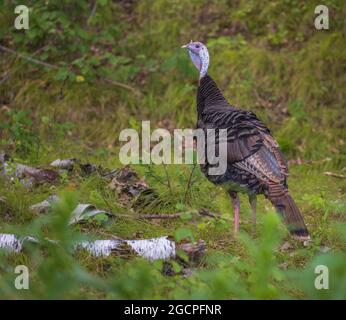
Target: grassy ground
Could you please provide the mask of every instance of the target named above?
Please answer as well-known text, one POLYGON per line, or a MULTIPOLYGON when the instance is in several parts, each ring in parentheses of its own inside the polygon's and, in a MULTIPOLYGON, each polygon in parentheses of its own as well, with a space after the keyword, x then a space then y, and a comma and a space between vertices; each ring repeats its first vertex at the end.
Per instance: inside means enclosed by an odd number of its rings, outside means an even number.
POLYGON ((111 219, 106 224, 88 223, 78 227, 67 227, 67 218, 77 202, 94 204, 99 208, 122 214, 134 215, 132 203, 122 204, 117 195, 97 173, 85 177, 77 172, 64 176, 58 184, 26 189, 18 182, 0 177, 0 231, 34 235, 41 239, 47 237, 62 241, 57 248, 46 243, 41 247, 28 248, 24 253, 2 255, 0 265, 0 295, 6 298, 261 298, 345 298, 346 286, 345 280, 346 180, 324 174, 330 172, 345 176, 345 89, 346 81, 345 38, 342 21, 343 1, 327 1, 331 14, 330 31, 316 31, 312 23, 315 1, 240 1, 230 4, 225 1, 158 1, 153 2, 99 1, 93 16, 93 0, 74 5, 52 1, 33 4, 32 28, 24 34, 12 29, 12 5, 7 0, 1 7, 0 44, 53 65, 58 69, 47 68, 9 53, 3 54, 0 61, 0 127, 1 149, 9 153, 15 161, 34 166, 44 166, 56 159, 73 157, 108 168, 120 168, 118 132, 124 128, 138 129, 142 120, 150 120, 153 127, 179 128, 195 126, 195 111, 196 73, 185 52, 178 49, 191 38, 207 42, 211 57, 210 72, 232 104, 254 111, 270 127, 290 162, 289 188, 305 218, 313 239, 308 248, 291 240, 273 214, 271 204, 260 197, 258 204, 259 223, 256 233, 252 230, 250 209, 246 198, 242 197, 241 225, 242 235, 234 240, 232 233, 232 213, 228 196, 205 179, 198 169, 194 170, 192 186, 187 188, 192 166, 132 166, 158 194, 158 201, 135 209, 136 213, 187 213, 183 218, 174 220, 140 220, 129 217, 111 219), (180 263, 172 262, 172 268, 177 274, 173 276, 162 275, 163 261, 151 263, 135 256, 95 258, 83 252, 76 254, 70 252, 71 243, 82 236, 106 239, 113 235, 128 239, 139 239, 167 235, 190 241, 205 239, 207 250, 205 258, 196 265, 189 266, 193 275, 185 277, 180 263), (43 200, 53 193, 61 194, 62 204, 49 214, 39 216, 29 210, 29 206, 43 200), (19 264, 28 265, 30 272, 30 291, 18 291, 13 288, 13 267, 19 264), (321 263, 330 268, 330 290, 316 290, 314 268, 321 263), (197 216, 195 212, 202 207, 222 214, 223 220, 197 216), (114 80, 131 87, 114 85, 114 80))

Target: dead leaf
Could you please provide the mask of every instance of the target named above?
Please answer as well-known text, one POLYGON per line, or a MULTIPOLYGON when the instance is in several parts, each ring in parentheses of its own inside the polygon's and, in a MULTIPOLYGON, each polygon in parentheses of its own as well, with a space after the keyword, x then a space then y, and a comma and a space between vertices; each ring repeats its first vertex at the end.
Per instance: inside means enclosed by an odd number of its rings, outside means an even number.
POLYGON ((129 166, 125 166, 124 168, 120 169, 113 173, 113 177, 110 183, 109 182, 109 187, 111 190, 115 190, 119 198, 119 202, 125 205, 129 204, 133 198, 139 195, 143 192, 150 189, 144 180, 144 179, 139 178, 136 172, 132 170, 129 166))

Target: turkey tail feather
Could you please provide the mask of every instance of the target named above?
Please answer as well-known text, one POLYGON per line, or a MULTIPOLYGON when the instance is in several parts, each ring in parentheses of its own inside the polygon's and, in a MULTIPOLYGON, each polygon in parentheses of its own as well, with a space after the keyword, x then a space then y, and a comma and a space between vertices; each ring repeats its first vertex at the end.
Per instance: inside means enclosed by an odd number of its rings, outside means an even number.
POLYGON ((290 232, 292 234, 298 237, 309 237, 309 233, 301 213, 294 201, 290 195, 287 189, 279 185, 269 187, 268 199, 272 202, 276 209, 282 217, 290 232))

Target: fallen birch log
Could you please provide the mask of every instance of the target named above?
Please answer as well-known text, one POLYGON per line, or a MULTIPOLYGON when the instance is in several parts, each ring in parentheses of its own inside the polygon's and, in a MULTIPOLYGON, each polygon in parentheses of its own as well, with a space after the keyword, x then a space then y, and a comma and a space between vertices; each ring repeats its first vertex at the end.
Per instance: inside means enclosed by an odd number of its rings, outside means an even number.
MULTIPOLYGON (((178 244, 174 241, 170 240, 166 236, 156 238, 137 240, 130 240, 120 239, 104 240, 84 241, 78 242, 73 245, 73 249, 76 251, 83 249, 90 253, 92 256, 99 257, 106 257, 112 254, 125 254, 134 253, 151 261, 160 259, 167 260, 171 258, 176 258, 177 254, 177 249, 180 249, 186 253, 189 257, 189 262, 198 262, 204 255, 206 248, 204 240, 200 240, 195 243, 186 243, 178 244)), ((8 252, 20 252, 23 250, 25 243, 32 243, 39 244, 38 240, 32 237, 25 237, 19 238, 13 234, 0 234, 0 249, 3 249, 8 252)), ((58 242, 51 240, 50 241, 58 245, 58 242)))

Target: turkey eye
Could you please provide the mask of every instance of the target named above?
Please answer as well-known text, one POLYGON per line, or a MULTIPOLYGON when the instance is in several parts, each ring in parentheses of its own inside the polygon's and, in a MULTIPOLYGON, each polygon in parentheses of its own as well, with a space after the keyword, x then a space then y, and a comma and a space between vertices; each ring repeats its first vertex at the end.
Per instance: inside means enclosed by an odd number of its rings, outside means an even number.
POLYGON ((195 48, 199 48, 200 46, 199 45, 195 45, 195 48))

